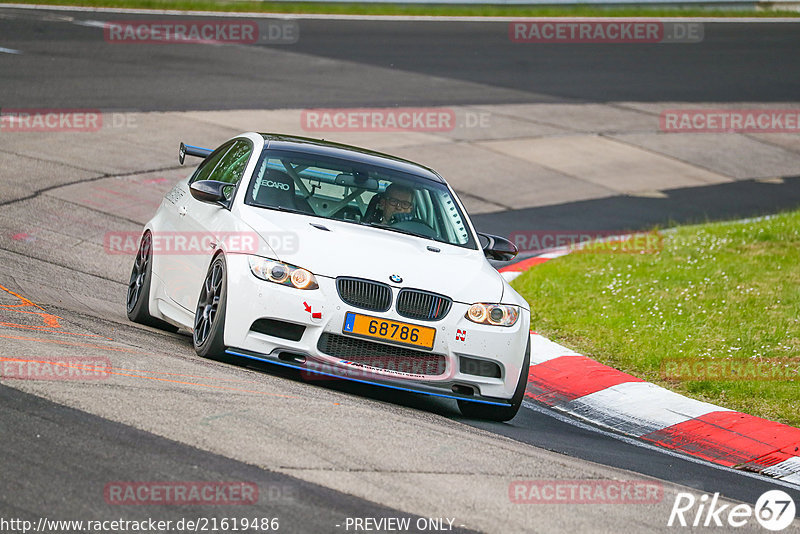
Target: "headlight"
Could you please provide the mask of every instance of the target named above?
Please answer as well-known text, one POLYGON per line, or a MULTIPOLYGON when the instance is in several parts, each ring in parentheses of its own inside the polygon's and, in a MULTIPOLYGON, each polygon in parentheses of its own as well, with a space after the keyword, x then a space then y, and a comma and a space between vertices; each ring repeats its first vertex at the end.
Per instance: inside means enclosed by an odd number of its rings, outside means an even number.
POLYGON ((475 323, 509 327, 514 325, 517 321, 519 317, 520 308, 517 306, 497 304, 476 303, 470 306, 464 317, 475 323))
POLYGON ((298 267, 262 257, 250 255, 248 259, 251 272, 258 278, 282 285, 306 290, 316 289, 319 287, 313 274, 307 270, 298 267))

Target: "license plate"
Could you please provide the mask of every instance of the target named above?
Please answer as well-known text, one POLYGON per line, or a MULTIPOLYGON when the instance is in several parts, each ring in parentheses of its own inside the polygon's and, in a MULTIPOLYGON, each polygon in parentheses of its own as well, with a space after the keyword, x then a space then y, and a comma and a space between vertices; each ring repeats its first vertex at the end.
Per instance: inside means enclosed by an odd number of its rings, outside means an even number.
POLYGON ((426 327, 353 313, 347 311, 342 332, 363 337, 375 338, 402 344, 432 349, 436 332, 434 328, 426 327))

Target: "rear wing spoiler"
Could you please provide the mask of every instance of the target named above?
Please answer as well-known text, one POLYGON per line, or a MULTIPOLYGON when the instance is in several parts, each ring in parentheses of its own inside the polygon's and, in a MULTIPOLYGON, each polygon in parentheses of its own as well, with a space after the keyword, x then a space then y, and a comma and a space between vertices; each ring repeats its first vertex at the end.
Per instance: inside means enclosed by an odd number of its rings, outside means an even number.
POLYGON ((185 156, 187 155, 196 157, 205 158, 213 152, 214 150, 195 146, 185 145, 182 141, 179 148, 179 161, 182 166, 184 164, 185 156))

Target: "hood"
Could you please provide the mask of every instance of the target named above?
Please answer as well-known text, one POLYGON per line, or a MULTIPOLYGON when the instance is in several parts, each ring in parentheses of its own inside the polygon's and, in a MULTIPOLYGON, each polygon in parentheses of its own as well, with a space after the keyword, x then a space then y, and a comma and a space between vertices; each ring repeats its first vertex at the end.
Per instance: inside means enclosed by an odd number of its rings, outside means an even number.
POLYGON ((276 259, 308 270, 319 276, 333 278, 345 276, 374 280, 396 287, 416 288, 442 294, 462 303, 485 302, 499 302, 503 294, 503 279, 483 256, 482 252, 390 231, 334 220, 248 206, 244 206, 240 213, 242 220, 261 236, 270 246, 276 259), (399 284, 389 280, 393 274, 403 278, 399 284), (428 250, 429 246, 440 252, 428 250))

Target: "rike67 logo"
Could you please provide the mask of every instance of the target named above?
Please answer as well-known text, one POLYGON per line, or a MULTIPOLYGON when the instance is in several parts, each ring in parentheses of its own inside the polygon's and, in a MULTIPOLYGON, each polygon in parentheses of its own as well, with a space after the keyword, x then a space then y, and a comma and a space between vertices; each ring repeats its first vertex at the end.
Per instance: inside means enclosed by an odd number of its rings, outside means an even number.
POLYGON ((771 531, 782 531, 791 525, 795 517, 796 509, 793 499, 786 492, 779 490, 769 490, 760 496, 756 502, 754 507, 748 504, 740 504, 736 505, 719 503, 719 493, 714 493, 712 497, 705 493, 697 499, 692 493, 681 492, 677 494, 668 521, 667 526, 696 527, 744 527, 753 518, 764 528, 771 531))

